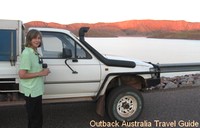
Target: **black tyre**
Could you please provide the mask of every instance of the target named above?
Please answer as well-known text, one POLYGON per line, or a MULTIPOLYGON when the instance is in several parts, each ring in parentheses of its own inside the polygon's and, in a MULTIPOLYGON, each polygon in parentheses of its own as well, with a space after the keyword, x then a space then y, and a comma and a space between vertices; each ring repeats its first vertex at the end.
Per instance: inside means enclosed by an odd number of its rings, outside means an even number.
POLYGON ((141 93, 137 90, 131 87, 127 86, 121 86, 112 90, 108 95, 106 104, 107 106, 107 110, 108 116, 112 119, 110 120, 127 121, 132 121, 139 117, 143 109, 143 97, 141 93))

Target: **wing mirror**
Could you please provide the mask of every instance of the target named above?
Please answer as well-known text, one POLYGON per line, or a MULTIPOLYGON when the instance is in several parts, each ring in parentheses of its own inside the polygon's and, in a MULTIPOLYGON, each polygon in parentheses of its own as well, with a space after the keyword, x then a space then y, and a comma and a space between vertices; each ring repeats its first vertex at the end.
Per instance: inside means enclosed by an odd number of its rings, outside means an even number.
POLYGON ((72 57, 72 53, 71 49, 65 48, 63 48, 63 58, 71 58, 72 57))

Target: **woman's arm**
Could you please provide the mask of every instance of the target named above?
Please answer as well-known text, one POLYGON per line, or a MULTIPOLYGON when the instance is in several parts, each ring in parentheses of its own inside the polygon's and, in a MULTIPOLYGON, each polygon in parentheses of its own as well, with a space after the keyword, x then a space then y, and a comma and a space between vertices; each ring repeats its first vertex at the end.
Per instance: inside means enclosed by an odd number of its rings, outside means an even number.
POLYGON ((43 71, 32 73, 28 73, 28 71, 26 70, 21 70, 23 69, 19 70, 18 74, 21 79, 28 79, 42 76, 47 76, 50 72, 48 68, 46 69, 41 70, 43 71))

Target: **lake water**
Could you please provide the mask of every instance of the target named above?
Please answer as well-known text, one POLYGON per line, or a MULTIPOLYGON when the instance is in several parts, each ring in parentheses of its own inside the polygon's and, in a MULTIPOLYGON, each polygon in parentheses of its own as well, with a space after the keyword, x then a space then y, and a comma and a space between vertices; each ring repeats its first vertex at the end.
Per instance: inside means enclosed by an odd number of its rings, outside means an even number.
MULTIPOLYGON (((135 58, 144 61, 155 63, 161 63, 159 64, 166 63, 187 63, 200 62, 200 40, 193 40, 171 39, 159 39, 140 37, 120 37, 118 38, 86 38, 86 41, 90 44, 101 53, 104 54, 116 55, 131 58, 135 58)), ((196 73, 200 73, 199 71, 195 72, 191 72, 173 73, 168 73, 160 74, 163 76, 167 76, 171 77, 181 75, 196 73)))
POLYGON ((200 62, 200 40, 191 40, 171 39, 159 39, 140 37, 121 37, 117 38, 86 38, 86 41, 99 51, 100 53, 105 54, 117 55, 126 57, 139 59, 145 61, 156 63, 185 63, 200 62))

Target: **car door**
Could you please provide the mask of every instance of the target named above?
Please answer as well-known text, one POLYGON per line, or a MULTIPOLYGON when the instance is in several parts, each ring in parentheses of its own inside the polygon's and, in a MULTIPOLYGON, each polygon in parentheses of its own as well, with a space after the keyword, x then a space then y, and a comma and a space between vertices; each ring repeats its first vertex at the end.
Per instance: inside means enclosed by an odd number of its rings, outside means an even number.
POLYGON ((81 42, 79 42, 68 35, 64 33, 52 32, 48 32, 42 31, 42 36, 43 34, 42 41, 42 45, 39 50, 43 63, 47 63, 51 73, 43 79, 45 79, 45 93, 44 98, 60 98, 73 97, 94 96, 99 88, 101 72, 100 67, 100 63, 83 45, 79 44, 81 42), (63 49, 68 49, 70 50, 72 54, 72 58, 65 58, 63 55, 63 49))

